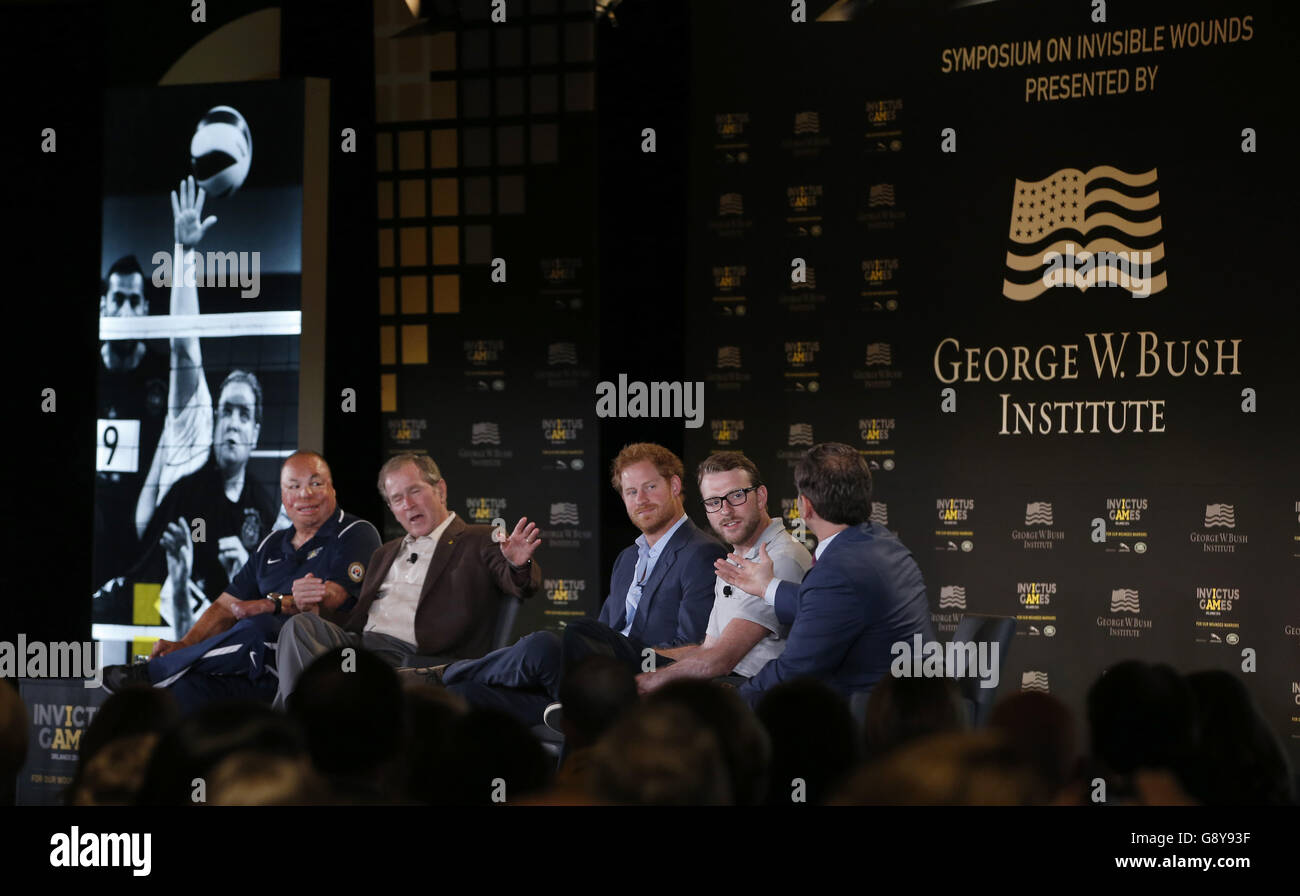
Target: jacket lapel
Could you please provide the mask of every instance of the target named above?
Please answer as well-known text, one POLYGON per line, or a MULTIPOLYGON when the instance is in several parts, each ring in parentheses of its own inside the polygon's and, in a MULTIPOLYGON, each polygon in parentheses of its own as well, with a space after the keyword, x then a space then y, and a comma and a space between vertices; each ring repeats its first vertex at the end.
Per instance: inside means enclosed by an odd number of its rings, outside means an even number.
POLYGON ((672 537, 672 541, 665 545, 655 564, 653 571, 642 589, 642 594, 636 612, 636 620, 630 632, 634 637, 642 629, 649 615, 650 607, 657 589, 675 562, 675 556, 687 537, 683 531, 692 524, 688 518, 672 537))
POLYGON ((457 548, 455 546, 468 526, 458 516, 452 520, 442 535, 431 559, 421 592, 421 602, 429 595, 440 577, 449 565, 452 557, 457 548))

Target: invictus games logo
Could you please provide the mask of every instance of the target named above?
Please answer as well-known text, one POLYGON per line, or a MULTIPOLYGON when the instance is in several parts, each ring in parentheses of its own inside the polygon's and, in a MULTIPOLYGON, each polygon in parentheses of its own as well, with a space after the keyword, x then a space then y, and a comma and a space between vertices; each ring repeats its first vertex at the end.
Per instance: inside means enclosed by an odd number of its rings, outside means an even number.
POLYGON ((719 446, 731 445, 738 441, 744 430, 745 422, 741 419, 722 419, 710 421, 713 442, 719 446))
POLYGON ((814 444, 813 431, 812 425, 807 423, 792 424, 789 428, 788 441, 788 447, 806 446, 810 447, 814 444))
POLYGON ((743 138, 745 129, 750 119, 749 114, 744 112, 722 113, 715 114, 715 133, 717 138, 723 140, 733 140, 743 138))
POLYGON ((794 290, 814 290, 816 287, 816 270, 813 266, 809 265, 804 268, 804 276, 802 280, 792 282, 790 287, 794 290))
POLYGON ((1117 526, 1131 526, 1142 519, 1142 515, 1148 506, 1148 500, 1144 498, 1106 498, 1106 518, 1117 526))
POLYGON ((547 284, 552 286, 569 285, 576 282, 582 265, 582 259, 574 257, 553 257, 551 258, 543 258, 539 262, 542 278, 547 284))
POLYGON ((500 497, 467 497, 466 502, 466 513, 471 522, 475 524, 491 524, 492 520, 503 516, 507 505, 507 499, 500 497))
POLYGON ((1016 180, 1013 189, 1008 236, 1013 248, 1006 253, 1003 295, 1014 302, 1030 301, 1052 287, 1073 286, 1083 291, 1093 286, 1118 286, 1136 297, 1145 297, 1165 290, 1164 254, 1156 169, 1132 174, 1111 166, 1097 166, 1085 172, 1074 168, 1060 169, 1037 181, 1016 180))
POLYGON ((717 351, 716 362, 716 370, 706 375, 706 380, 714 385, 718 390, 738 390, 751 380, 752 375, 743 371, 741 348, 737 346, 720 346, 717 351))
POLYGON ((466 340, 463 345, 467 362, 476 367, 499 363, 504 346, 504 340, 466 340))
POLYGON ((713 287, 719 291, 728 293, 743 290, 747 273, 747 266, 743 265, 726 265, 712 267, 713 287))
POLYGON ((792 368, 798 369, 807 367, 815 363, 816 353, 821 350, 819 341, 799 341, 797 342, 784 342, 784 349, 787 363, 792 368))
POLYGON ((946 526, 954 526, 969 519, 969 514, 974 510, 975 499, 961 498, 938 498, 936 504, 939 522, 946 526))
POLYGON ((1021 606, 1028 608, 1035 608, 1050 605, 1057 589, 1056 582, 1018 582, 1017 587, 1017 597, 1021 606))
POLYGON ((903 107, 903 100, 899 98, 886 100, 866 101, 865 108, 868 125, 872 127, 882 127, 891 125, 897 122, 903 107))
POLYGON ((1227 613, 1233 612, 1234 604, 1240 600, 1240 589, 1223 587, 1196 587, 1197 608, 1205 615, 1209 617, 1220 617, 1227 613))
POLYGON ((870 185, 868 193, 868 208, 885 207, 893 207, 896 201, 894 185, 887 183, 870 185))
POLYGON ((973 551, 973 529, 969 528, 970 516, 974 509, 975 499, 965 498, 938 498, 936 502, 936 510, 939 527, 935 532, 936 538, 935 550, 946 551, 954 551, 961 550, 967 552, 973 551))
POLYGON ((902 131, 900 127, 903 102, 901 98, 867 101, 865 105, 866 124, 864 137, 866 152, 897 152, 903 150, 902 131))
POLYGON ((899 269, 900 263, 899 258, 875 258, 863 260, 861 266, 864 281, 870 285, 881 285, 893 281, 899 269))
POLYGON ((543 586, 546 592, 548 601, 554 604, 567 604, 575 602, 580 599, 585 588, 585 580, 561 578, 553 579, 543 579, 543 586))
POLYGON ((896 311, 899 306, 899 283, 900 259, 896 257, 865 259, 861 261, 863 284, 860 294, 863 298, 870 299, 870 311, 896 311))
POLYGON ((563 446, 578 438, 578 434, 583 428, 584 422, 582 418, 546 418, 541 421, 542 436, 552 446, 563 446))
POLYGON ((866 418, 858 420, 858 430, 863 441, 870 445, 876 445, 889 439, 896 425, 896 418, 866 418))
POLYGON ((1090 539, 1093 543, 1104 544, 1106 552, 1145 554, 1148 548, 1146 540, 1150 535, 1145 529, 1146 521, 1145 517, 1149 504, 1148 498, 1139 497, 1105 498, 1105 516, 1093 518, 1090 539))
POLYGON ((782 516, 788 528, 792 528, 797 520, 801 519, 799 512, 797 499, 781 499, 780 503, 782 516))
POLYGON ((1249 538, 1247 534, 1237 531, 1237 519, 1234 505, 1226 503, 1210 503, 1205 506, 1203 530, 1190 532, 1190 541, 1201 545, 1202 551, 1207 553, 1230 554, 1237 553, 1237 549, 1248 544, 1249 538))
POLYGON ((789 210, 796 213, 815 212, 819 205, 824 191, 822 185, 809 184, 788 186, 786 191, 789 210))
POLYGON ((493 422, 478 422, 471 425, 471 444, 476 446, 481 445, 501 445, 499 425, 493 422))
POLYGON ((1153 620, 1141 618, 1140 596, 1137 589, 1117 588, 1110 591, 1109 610, 1110 616, 1099 615, 1096 619, 1097 627, 1106 631, 1108 637, 1117 638, 1138 639, 1145 632, 1153 628, 1153 620))
POLYGON ((391 440, 400 445, 408 445, 421 439, 427 426, 427 420, 415 418, 402 418, 398 419, 388 419, 387 424, 391 440))
POLYGON ((1048 672, 1032 670, 1022 673, 1021 682, 1021 691, 1035 691, 1043 693, 1050 693, 1048 672))
POLYGON ((941 586, 939 604, 939 609, 967 609, 966 596, 966 590, 963 586, 953 585, 941 586))

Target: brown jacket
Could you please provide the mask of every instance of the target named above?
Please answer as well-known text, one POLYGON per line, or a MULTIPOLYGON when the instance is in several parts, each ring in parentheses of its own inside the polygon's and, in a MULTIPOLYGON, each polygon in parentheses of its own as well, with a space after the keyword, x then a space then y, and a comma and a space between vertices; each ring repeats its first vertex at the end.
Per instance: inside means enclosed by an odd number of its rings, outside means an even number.
MULTIPOLYGON (((498 544, 492 540, 492 527, 481 525, 468 525, 457 515, 444 532, 433 555, 421 591, 414 623, 419 654, 463 658, 480 657, 490 650, 502 595, 528 598, 538 591, 542 580, 539 565, 534 561, 528 569, 512 570, 498 544)), ((350 631, 362 632, 370 610, 389 571, 401 552, 402 538, 383 544, 371 557, 356 607, 338 623, 350 631)))

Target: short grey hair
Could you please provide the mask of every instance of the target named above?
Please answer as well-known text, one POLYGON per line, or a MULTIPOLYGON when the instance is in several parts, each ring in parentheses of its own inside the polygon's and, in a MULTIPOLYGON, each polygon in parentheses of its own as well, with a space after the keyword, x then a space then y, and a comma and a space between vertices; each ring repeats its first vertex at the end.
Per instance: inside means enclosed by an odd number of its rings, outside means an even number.
POLYGON ((423 479, 432 486, 437 484, 441 479, 440 469, 428 454, 419 454, 411 452, 406 452, 391 457, 381 468, 378 476, 377 487, 381 496, 386 502, 388 498, 385 488, 385 481, 387 477, 402 467, 408 464, 414 465, 419 471, 423 479))

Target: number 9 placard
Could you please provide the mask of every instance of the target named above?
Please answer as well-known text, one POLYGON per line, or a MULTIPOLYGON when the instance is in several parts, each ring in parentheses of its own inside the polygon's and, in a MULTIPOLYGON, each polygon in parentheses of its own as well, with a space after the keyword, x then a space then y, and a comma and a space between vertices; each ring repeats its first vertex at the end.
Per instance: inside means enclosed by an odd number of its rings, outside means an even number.
POLYGON ((116 472, 133 473, 139 471, 140 420, 131 419, 98 419, 97 426, 96 470, 100 472, 116 472))

